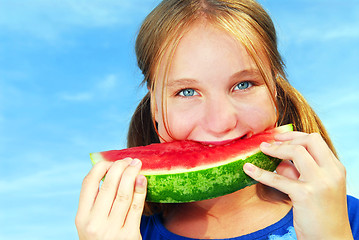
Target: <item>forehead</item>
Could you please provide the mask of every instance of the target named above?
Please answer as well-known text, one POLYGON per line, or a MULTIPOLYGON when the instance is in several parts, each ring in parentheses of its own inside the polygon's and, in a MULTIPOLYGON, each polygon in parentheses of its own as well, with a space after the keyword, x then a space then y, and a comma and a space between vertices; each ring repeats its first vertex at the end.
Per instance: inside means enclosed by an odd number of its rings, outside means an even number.
POLYGON ((257 69, 256 65, 247 52, 243 45, 232 36, 226 32, 209 24, 200 23, 194 25, 188 30, 180 40, 176 48, 172 57, 166 56, 161 65, 161 72, 160 76, 164 77, 166 66, 170 66, 168 74, 168 80, 175 78, 201 78, 214 77, 220 74, 224 77, 223 74, 227 74, 231 75, 235 72, 245 69, 257 69))

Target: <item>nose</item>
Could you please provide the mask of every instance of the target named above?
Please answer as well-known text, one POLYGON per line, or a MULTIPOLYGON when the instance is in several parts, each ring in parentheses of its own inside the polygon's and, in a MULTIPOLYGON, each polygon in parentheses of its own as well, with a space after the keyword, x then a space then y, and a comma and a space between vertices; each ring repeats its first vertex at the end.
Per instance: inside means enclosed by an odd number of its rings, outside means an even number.
POLYGON ((224 135, 229 133, 232 130, 236 128, 238 122, 237 113, 236 109, 232 102, 228 98, 224 97, 217 97, 213 99, 206 101, 206 110, 204 116, 204 121, 206 130, 217 137, 225 136, 224 135))

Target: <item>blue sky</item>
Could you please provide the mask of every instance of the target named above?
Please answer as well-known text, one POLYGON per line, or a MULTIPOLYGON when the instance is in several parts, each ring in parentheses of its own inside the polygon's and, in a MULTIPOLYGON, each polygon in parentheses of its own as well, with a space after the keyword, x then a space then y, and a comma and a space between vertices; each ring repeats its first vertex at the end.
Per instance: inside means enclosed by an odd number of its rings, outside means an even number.
MULTIPOLYGON (((151 0, 105 0, 101 1, 41 0, 0 0, 0 235, 0 239, 77 239, 74 221, 82 179, 91 168, 88 152, 92 152, 124 147, 127 128, 132 112, 146 91, 138 86, 143 78, 136 66, 134 51, 135 36, 142 20, 159 1, 151 0)), ((277 0, 262 0, 261 2, 271 15, 277 27, 280 50, 285 60, 290 81, 310 102, 326 126, 348 171, 348 192, 359 198, 359 150, 356 139, 359 132, 359 26, 359 2, 355 0, 295 0, 291 1, 277 0)))

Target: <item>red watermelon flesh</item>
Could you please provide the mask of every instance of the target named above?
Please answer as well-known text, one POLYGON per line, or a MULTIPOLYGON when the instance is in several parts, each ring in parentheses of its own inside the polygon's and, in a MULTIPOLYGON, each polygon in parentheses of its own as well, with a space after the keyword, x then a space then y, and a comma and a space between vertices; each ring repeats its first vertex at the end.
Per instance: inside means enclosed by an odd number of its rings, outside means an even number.
POLYGON ((243 171, 242 167, 245 162, 251 162, 261 167, 271 171, 275 169, 279 162, 278 160, 265 155, 260 152, 259 145, 263 142, 274 142, 274 134, 291 131, 293 126, 289 124, 269 130, 245 139, 238 139, 224 145, 213 145, 192 141, 177 141, 165 143, 152 144, 147 146, 136 147, 120 150, 114 150, 95 153, 90 154, 93 164, 101 160, 114 161, 120 160, 127 157, 140 159, 142 162, 142 168, 141 173, 147 177, 148 181, 148 193, 147 200, 157 202, 181 202, 196 201, 211 198, 229 193, 254 183, 243 171), (207 189, 198 192, 198 188, 192 185, 196 185, 196 181, 193 182, 193 178, 204 178, 208 178, 203 180, 202 184, 212 184, 209 188, 213 190, 208 196, 203 192, 211 192, 207 189), (217 180, 227 175, 224 186, 217 180), (227 183, 232 176, 236 176, 233 183, 227 183), (219 188, 226 188, 228 184, 232 186, 228 189, 222 192, 219 188), (176 190, 177 192, 175 199, 171 196, 176 190), (235 164, 238 169, 231 169, 235 164), (210 177, 214 182, 210 183, 210 177), (180 183, 185 187, 180 187, 180 183), (188 181, 190 177, 192 181, 188 181), (189 195, 185 193, 189 191, 189 195), (186 183, 191 182, 191 185, 186 183))

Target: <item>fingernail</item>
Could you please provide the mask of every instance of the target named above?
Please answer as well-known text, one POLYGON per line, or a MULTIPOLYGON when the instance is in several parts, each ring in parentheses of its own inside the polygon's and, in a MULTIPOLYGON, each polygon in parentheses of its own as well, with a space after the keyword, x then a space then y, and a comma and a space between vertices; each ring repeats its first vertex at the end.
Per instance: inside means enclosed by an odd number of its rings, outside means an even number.
POLYGON ((142 162, 138 159, 133 159, 130 164, 130 166, 136 166, 140 164, 142 162))
POLYGON ((248 172, 253 173, 255 170, 255 166, 254 165, 250 163, 246 163, 244 166, 244 171, 245 169, 247 173, 248 172))
POLYGON ((273 144, 271 144, 267 142, 262 142, 261 145, 261 147, 267 148, 271 146, 273 144))
POLYGON ((133 161, 132 160, 131 158, 126 158, 122 160, 129 164, 133 161))
POLYGON ((146 180, 147 180, 145 176, 141 175, 139 175, 136 179, 136 184, 137 186, 141 186, 141 187, 145 186, 145 184, 146 180))

